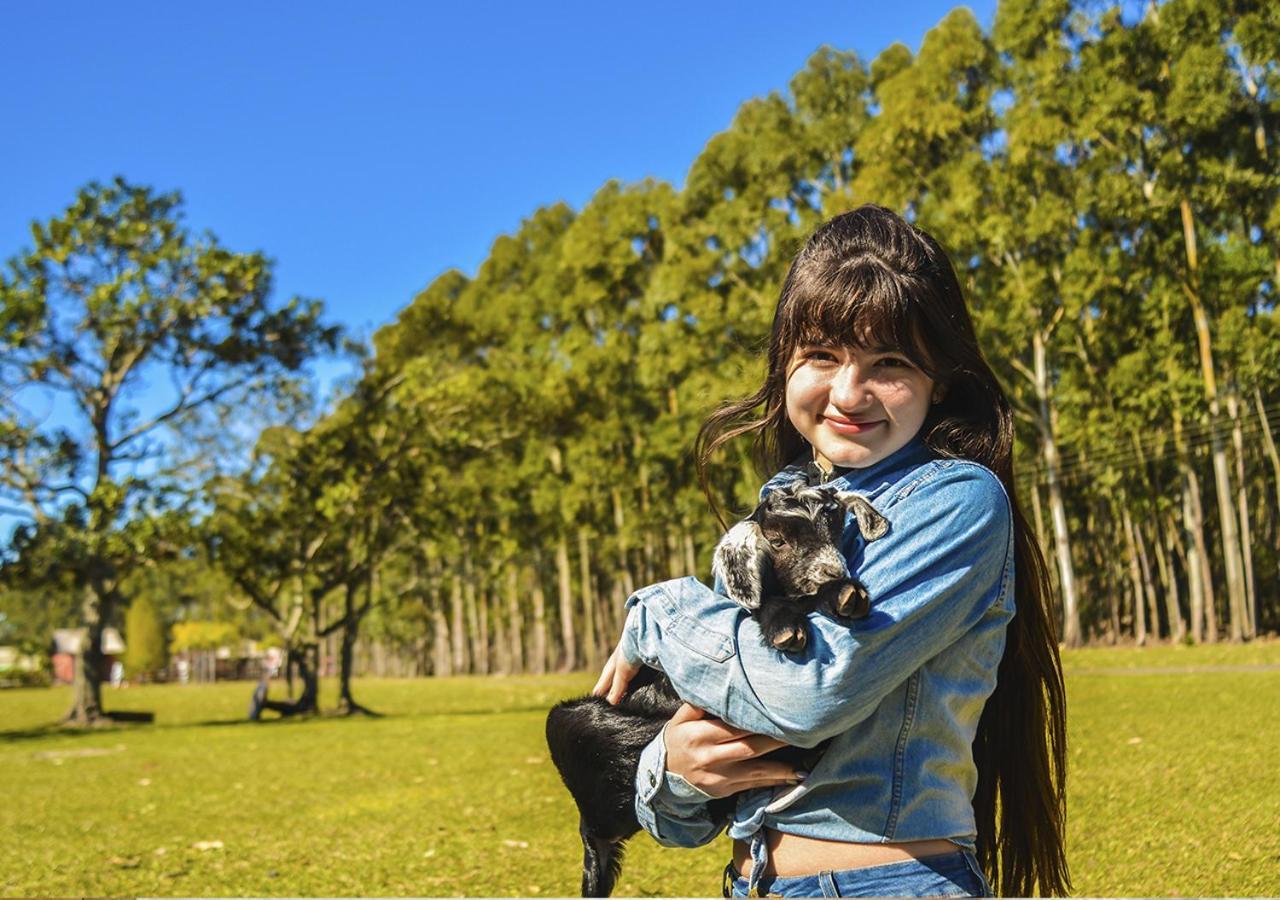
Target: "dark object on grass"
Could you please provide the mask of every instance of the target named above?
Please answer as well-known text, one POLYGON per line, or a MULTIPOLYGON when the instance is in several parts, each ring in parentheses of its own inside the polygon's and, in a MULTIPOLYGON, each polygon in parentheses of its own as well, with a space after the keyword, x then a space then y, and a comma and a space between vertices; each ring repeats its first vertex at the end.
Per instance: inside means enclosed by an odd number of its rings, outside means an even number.
POLYGON ((260 717, 261 711, 267 695, 268 685, 265 675, 258 682, 252 695, 249 714, 249 721, 257 721, 260 717))
MULTIPOLYGON (((846 510, 854 513, 864 538, 871 541, 887 533, 889 523, 861 496, 797 484, 770 492, 748 519, 733 526, 716 547, 712 570, 724 583, 727 594, 758 619, 765 643, 785 652, 801 651, 808 642, 807 613, 817 610, 838 618, 864 617, 870 610, 866 589, 848 574, 840 548, 846 510)), ((641 753, 679 708, 681 701, 665 675, 645 667, 632 681, 624 698, 614 707, 601 697, 589 696, 561 702, 547 715, 546 734, 551 756, 580 812, 580 833, 584 848, 582 896, 609 897, 621 869, 624 843, 640 829, 635 813, 635 781, 641 753)), ((811 770, 824 745, 808 750, 786 747, 769 754, 811 770)), ((712 816, 727 816, 734 802, 731 797, 710 802, 712 816)))
POLYGON ((262 710, 270 710, 278 713, 283 717, 314 714, 318 713, 318 680, 319 660, 318 645, 309 643, 298 647, 289 648, 287 656, 287 676, 290 690, 292 694, 292 667, 297 667, 302 679, 302 692, 298 698, 282 701, 268 700, 268 682, 264 677, 255 688, 251 701, 249 716, 250 721, 260 720, 262 710))

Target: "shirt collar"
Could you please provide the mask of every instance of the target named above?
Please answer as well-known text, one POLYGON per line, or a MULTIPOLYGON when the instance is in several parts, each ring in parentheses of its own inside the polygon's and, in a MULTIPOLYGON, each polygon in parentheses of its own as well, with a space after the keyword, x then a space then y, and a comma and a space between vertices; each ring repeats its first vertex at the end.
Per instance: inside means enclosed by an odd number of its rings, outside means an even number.
POLYGON ((821 481, 822 473, 808 454, 799 457, 766 482, 761 491, 761 498, 773 489, 801 480, 811 484, 825 484, 838 490, 853 490, 865 494, 874 494, 888 485, 896 483, 904 472, 932 458, 934 454, 921 437, 918 436, 886 458, 864 468, 849 468, 837 467, 834 471, 836 477, 826 482, 821 481))

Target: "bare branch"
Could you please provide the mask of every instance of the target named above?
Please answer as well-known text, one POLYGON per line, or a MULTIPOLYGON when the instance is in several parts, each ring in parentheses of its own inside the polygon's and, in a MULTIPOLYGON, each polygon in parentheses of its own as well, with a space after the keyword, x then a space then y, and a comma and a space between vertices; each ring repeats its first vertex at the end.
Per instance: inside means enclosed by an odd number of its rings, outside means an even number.
MULTIPOLYGON (((114 453, 117 449, 138 438, 166 422, 186 412, 204 405, 231 391, 238 389, 248 384, 254 379, 252 375, 232 381, 199 396, 192 400, 189 392, 185 392, 179 401, 166 411, 141 424, 119 439, 109 444, 108 450, 114 453)), ((187 385, 188 391, 192 385, 187 385)))

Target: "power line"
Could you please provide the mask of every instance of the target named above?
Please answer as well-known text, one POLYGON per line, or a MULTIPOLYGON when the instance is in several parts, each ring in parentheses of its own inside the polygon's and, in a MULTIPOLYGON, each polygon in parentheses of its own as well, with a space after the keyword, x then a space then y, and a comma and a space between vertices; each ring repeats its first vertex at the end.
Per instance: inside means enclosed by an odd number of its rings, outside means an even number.
MULTIPOLYGON (((1062 482, 1077 481, 1077 476, 1093 473, 1138 467, 1176 459, 1180 455, 1175 448, 1168 452, 1145 454, 1141 457, 1132 449, 1128 454, 1113 455, 1105 460, 1092 459, 1079 463, 1069 469, 1059 470, 1059 477, 1062 482)), ((1042 465, 1026 470, 1020 471, 1015 477, 1038 483, 1045 482, 1048 471, 1042 465)), ((1212 444, 1212 435, 1205 435, 1194 442, 1188 442, 1186 449, 1188 455, 1197 455, 1212 444)), ((1262 428, 1258 425, 1242 426, 1241 433, 1243 438, 1253 438, 1261 434, 1262 428)))
MULTIPOLYGON (((1091 462, 1105 461, 1111 458, 1129 456, 1138 451, 1130 444, 1121 445, 1110 451, 1105 451, 1089 456, 1083 450, 1072 454, 1063 454, 1060 468, 1069 468, 1081 462, 1091 462)), ((1183 431, 1184 439, 1197 446, 1203 446, 1203 438, 1227 434, 1232 427, 1229 422, 1224 426, 1221 420, 1215 429, 1207 422, 1196 422, 1185 427, 1183 431)), ((1145 439, 1139 439, 1139 448, 1150 454, 1155 454, 1157 447, 1163 447, 1171 437, 1166 433, 1157 433, 1145 439)), ((1265 410, 1269 416, 1280 414, 1280 404, 1276 404, 1269 410, 1265 410)), ((1260 423, 1256 417, 1248 417, 1242 424, 1260 423)), ((1042 465, 1036 467, 1043 469, 1042 465)))
MULTIPOLYGON (((1123 467, 1170 459, 1177 455, 1176 446, 1173 453, 1157 452, 1157 448, 1164 449, 1173 438, 1168 433, 1159 433, 1145 439, 1139 438, 1136 447, 1131 443, 1093 454, 1082 451, 1061 455, 1058 470, 1059 476, 1066 477, 1084 471, 1095 471, 1107 467, 1123 467)), ((1213 443, 1214 436, 1229 441, 1234 431, 1234 423, 1220 420, 1215 428, 1206 423, 1196 423, 1184 429, 1184 445, 1189 453, 1194 453, 1213 443)), ((1262 422, 1256 415, 1241 421, 1241 434, 1251 436, 1262 433, 1262 422)), ((1033 477, 1039 477, 1048 473, 1042 460, 1038 459, 1024 472, 1033 477)), ((1269 409, 1264 408, 1269 417, 1280 414, 1280 404, 1275 404, 1269 409)))

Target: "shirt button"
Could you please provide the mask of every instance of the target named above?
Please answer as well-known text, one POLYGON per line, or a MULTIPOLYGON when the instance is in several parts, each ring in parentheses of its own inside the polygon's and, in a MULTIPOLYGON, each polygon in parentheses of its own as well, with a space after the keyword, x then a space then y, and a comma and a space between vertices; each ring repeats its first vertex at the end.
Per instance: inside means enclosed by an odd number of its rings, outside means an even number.
POLYGON ((648 774, 649 782, 650 786, 656 786, 656 778, 654 773, 651 770, 648 774))

